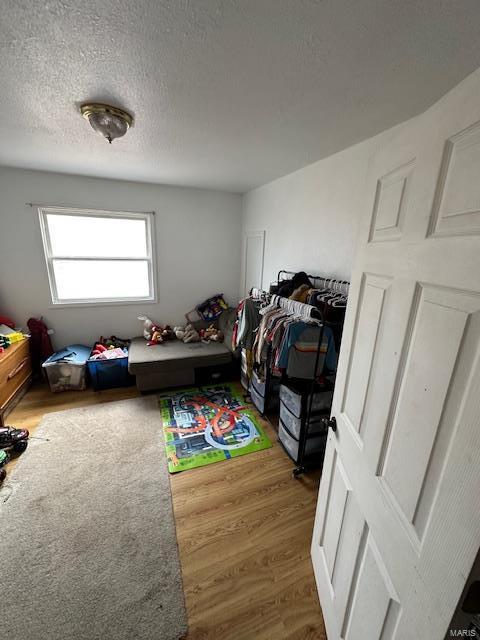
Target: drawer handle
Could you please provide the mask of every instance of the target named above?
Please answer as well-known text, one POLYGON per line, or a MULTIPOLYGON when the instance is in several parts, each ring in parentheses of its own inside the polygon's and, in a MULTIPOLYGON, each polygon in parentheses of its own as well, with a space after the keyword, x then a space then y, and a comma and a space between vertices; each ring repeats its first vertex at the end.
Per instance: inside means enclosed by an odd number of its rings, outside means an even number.
POLYGON ((18 374, 27 364, 29 360, 29 358, 27 357, 23 359, 13 371, 11 371, 7 377, 7 380, 10 380, 18 374))

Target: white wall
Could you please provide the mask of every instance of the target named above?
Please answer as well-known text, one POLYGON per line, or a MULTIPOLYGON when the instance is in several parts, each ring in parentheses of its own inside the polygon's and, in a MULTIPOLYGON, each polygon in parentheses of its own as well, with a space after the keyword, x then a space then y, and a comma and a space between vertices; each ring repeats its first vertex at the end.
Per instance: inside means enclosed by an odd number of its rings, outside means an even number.
POLYGON ((329 275, 342 279, 350 279, 358 225, 364 202, 364 184, 370 158, 375 151, 397 127, 245 194, 243 200, 243 231, 266 230, 263 281, 263 287, 267 289, 280 269, 297 271, 304 269, 307 273, 329 275))
MULTIPOLYGON (((390 139, 419 124, 423 117, 435 117, 436 109, 450 100, 476 100, 480 83, 480 68, 449 92, 427 111, 374 137, 245 194, 243 198, 243 231, 266 230, 263 279, 263 287, 267 288, 280 269, 299 270, 350 280, 359 222, 366 212, 365 207, 371 203, 372 194, 365 193, 365 181, 372 156, 381 148, 388 145, 390 139)), ((244 266, 242 257, 242 275, 244 266)))
POLYGON ((81 177, 0 167, 0 314, 8 315, 24 327, 30 316, 43 316, 48 326, 55 329, 54 346, 59 347, 75 342, 90 344, 101 335, 115 335, 128 337, 142 333, 137 315, 145 313, 159 322, 174 324, 182 321, 184 313, 209 296, 223 291, 228 302, 235 305, 239 295, 241 212, 241 196, 222 192, 81 177), (156 241, 158 280, 158 303, 153 304, 52 308, 38 219, 37 209, 24 205, 28 202, 59 205, 135 211, 154 210, 156 214, 156 241))

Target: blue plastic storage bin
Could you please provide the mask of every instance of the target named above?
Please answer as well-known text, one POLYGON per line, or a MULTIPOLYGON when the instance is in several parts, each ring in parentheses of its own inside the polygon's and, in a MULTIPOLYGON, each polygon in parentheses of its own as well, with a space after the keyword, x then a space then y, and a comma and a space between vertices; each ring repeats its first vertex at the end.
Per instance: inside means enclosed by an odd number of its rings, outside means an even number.
POLYGON ((135 379, 128 371, 128 356, 125 357, 108 360, 88 360, 87 363, 88 370, 93 388, 96 391, 120 387, 133 386, 135 379))

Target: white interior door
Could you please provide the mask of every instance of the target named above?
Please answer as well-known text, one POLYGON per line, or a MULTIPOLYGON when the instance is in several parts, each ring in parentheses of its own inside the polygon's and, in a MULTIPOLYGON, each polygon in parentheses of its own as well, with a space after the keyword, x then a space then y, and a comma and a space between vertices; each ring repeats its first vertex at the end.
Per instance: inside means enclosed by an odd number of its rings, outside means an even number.
POLYGON ((265 230, 259 231, 246 231, 244 238, 244 295, 247 296, 252 287, 261 288, 263 279, 264 256, 265 230))
POLYGON ((312 543, 312 560, 329 640, 443 639, 480 544, 480 82, 466 91, 460 87, 421 117, 393 133, 388 143, 372 159, 368 184, 369 201, 360 236, 341 353, 332 414, 337 418, 338 430, 329 434, 312 543))

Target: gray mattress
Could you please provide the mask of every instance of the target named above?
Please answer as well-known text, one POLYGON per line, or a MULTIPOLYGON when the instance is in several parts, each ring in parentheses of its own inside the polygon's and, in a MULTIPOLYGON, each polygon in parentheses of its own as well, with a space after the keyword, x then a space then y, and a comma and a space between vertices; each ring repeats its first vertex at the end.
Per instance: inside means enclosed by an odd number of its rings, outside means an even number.
POLYGON ((164 373, 186 369, 229 363, 232 359, 232 353, 224 343, 184 343, 178 340, 168 341, 159 345, 149 346, 143 337, 133 338, 129 351, 129 372, 134 375, 140 375, 154 371, 164 373))

